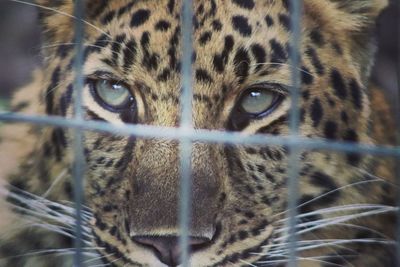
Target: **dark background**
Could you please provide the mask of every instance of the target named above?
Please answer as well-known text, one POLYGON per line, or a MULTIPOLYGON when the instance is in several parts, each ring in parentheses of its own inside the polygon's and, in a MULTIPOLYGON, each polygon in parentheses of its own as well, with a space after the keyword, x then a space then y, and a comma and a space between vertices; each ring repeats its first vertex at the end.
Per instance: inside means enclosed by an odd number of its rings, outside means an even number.
MULTIPOLYGON (((36 8, 31 6, 18 3, 14 3, 8 0, 0 0, 0 99, 5 99, 9 98, 10 94, 16 88, 29 81, 31 70, 40 60, 39 52, 40 48, 40 30, 38 26, 36 8)), ((396 65, 399 61, 400 41, 399 42, 400 6, 399 1, 393 1, 391 5, 384 13, 381 17, 378 23, 378 39, 379 49, 373 74, 373 80, 386 90, 393 101, 397 98, 398 81, 397 76, 396 65)))

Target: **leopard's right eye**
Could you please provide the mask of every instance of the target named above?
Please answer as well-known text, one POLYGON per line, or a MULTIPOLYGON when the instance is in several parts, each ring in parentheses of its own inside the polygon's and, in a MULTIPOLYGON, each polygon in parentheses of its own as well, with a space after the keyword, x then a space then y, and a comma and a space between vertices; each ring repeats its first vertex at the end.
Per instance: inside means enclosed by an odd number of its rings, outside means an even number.
POLYGON ((96 101, 102 106, 113 112, 118 112, 122 111, 131 107, 134 102, 134 98, 131 93, 128 87, 123 83, 105 79, 98 79, 89 81, 89 85, 91 89, 93 95, 96 101))

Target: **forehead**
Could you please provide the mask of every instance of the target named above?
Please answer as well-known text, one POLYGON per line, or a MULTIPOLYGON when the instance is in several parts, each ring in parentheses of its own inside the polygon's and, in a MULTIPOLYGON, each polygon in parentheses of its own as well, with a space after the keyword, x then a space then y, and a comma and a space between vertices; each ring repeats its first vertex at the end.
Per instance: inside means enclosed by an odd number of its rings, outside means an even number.
MULTIPOLYGON (((193 67, 195 74, 195 83, 194 90, 203 92, 214 91, 224 83, 232 84, 249 83, 256 81, 267 75, 272 75, 271 66, 287 62, 289 32, 288 27, 289 23, 288 8, 285 1, 221 0, 195 0, 194 4, 193 19, 193 67)), ((130 82, 143 83, 150 87, 158 86, 166 90, 176 90, 179 86, 179 82, 181 62, 181 17, 182 1, 164 0, 155 1, 113 1, 96 18, 95 24, 107 33, 111 45, 107 47, 108 53, 101 53, 102 57, 93 57, 90 65, 94 68, 114 63, 112 68, 130 82)), ((280 76, 272 79, 285 79, 280 76)))

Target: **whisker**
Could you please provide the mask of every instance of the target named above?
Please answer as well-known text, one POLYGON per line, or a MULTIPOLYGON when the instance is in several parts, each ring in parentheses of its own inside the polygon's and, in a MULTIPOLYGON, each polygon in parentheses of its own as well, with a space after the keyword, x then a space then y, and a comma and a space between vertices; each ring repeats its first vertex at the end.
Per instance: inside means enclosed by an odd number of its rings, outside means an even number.
MULTIPOLYGON (((307 228, 303 230, 301 230, 296 233, 297 235, 310 232, 315 230, 347 221, 360 218, 384 213, 393 211, 393 212, 398 210, 398 208, 391 207, 389 208, 376 210, 361 212, 362 213, 341 216, 330 218, 319 220, 313 222, 309 222, 303 223, 296 225, 297 228, 301 228, 305 226, 314 225, 315 223, 315 226, 307 228)), ((278 241, 285 240, 288 236, 289 235, 284 235, 276 239, 278 241)), ((288 228, 289 227, 285 227, 281 229, 276 230, 278 231, 276 232, 286 232, 288 228)))
POLYGON ((248 266, 257 267, 257 266, 253 264, 242 259, 240 259, 240 263, 241 262, 248 265, 248 266))
MULTIPOLYGON (((17 3, 23 4, 40 8, 45 10, 54 11, 54 12, 71 18, 75 20, 78 20, 75 16, 59 10, 41 5, 34 3, 24 1, 20 0, 7 0, 9 1, 17 3)), ((81 19, 80 20, 80 21, 87 25, 104 34, 109 37, 111 37, 108 33, 102 30, 101 28, 97 27, 94 25, 85 20, 81 19)))
POLYGON ((352 167, 356 170, 363 174, 373 178, 376 179, 380 180, 393 186, 397 188, 399 188, 400 186, 397 184, 390 181, 390 179, 384 177, 380 177, 373 174, 365 170, 358 167, 352 166, 350 167, 352 167))
POLYGON ((88 267, 97 267, 110 266, 114 263, 122 259, 122 257, 118 258, 110 262, 105 264, 101 264, 91 265, 88 267))
MULTIPOLYGON (((296 207, 298 209, 302 207, 320 199, 329 195, 337 192, 341 190, 355 186, 369 183, 380 182, 387 182, 380 179, 376 179, 374 180, 366 180, 353 183, 340 187, 324 193, 320 195, 315 197, 312 199, 307 201, 300 204, 296 207)), ((283 212, 273 215, 274 218, 282 215, 288 212, 288 210, 283 211, 283 212)))
POLYGON ((110 257, 116 254, 114 253, 109 253, 111 254, 101 255, 100 256, 95 258, 89 259, 83 262, 84 263, 86 264, 94 261, 100 260, 104 258, 110 257))
POLYGON ((54 180, 54 181, 50 186, 46 192, 40 197, 45 198, 51 193, 51 192, 55 187, 58 184, 64 179, 68 172, 67 169, 64 169, 54 180))
MULTIPOLYGON (((313 211, 305 213, 299 214, 295 217, 297 218, 301 218, 308 217, 314 215, 328 214, 331 213, 349 211, 356 210, 377 209, 386 209, 389 211, 397 211, 398 207, 386 205, 374 204, 350 204, 348 205, 344 205, 326 208, 320 209, 313 211)), ((284 222, 288 220, 288 218, 285 218, 278 221, 279 222, 284 222)))
MULTIPOLYGON (((324 260, 325 259, 331 259, 334 257, 332 256, 320 256, 318 257, 296 257, 296 261, 311 261, 320 263, 329 264, 329 266, 338 266, 343 267, 343 266, 338 264, 329 262, 324 260)), ((278 264, 282 263, 286 263, 290 260, 288 259, 279 259, 281 260, 276 260, 260 261, 256 263, 264 264, 262 265, 266 264, 265 266, 278 264)))
MULTIPOLYGON (((266 65, 266 66, 270 65, 274 65, 285 66, 291 68, 293 68, 294 67, 290 64, 284 63, 270 62, 267 62, 263 63, 259 63, 251 64, 251 66, 255 66, 256 67, 260 65, 266 65)), ((304 69, 297 67, 295 67, 296 70, 309 75, 315 78, 316 76, 310 72, 304 70, 304 69)))
MULTIPOLYGON (((18 255, 16 255, 8 257, 0 258, 0 260, 10 260, 10 259, 27 257, 36 256, 45 256, 51 254, 57 256, 72 255, 76 253, 76 249, 72 248, 64 248, 60 249, 47 249, 34 252, 30 252, 18 255)), ((104 249, 102 248, 84 248, 86 247, 82 248, 84 255, 92 257, 94 256, 98 256, 98 253, 89 252, 92 250, 100 249, 104 249)))
MULTIPOLYGON (((71 216, 75 216, 75 209, 72 207, 60 204, 61 203, 51 201, 42 197, 35 195, 31 193, 10 185, 12 191, 5 190, 2 188, 0 188, 0 194, 5 196, 10 197, 21 202, 21 204, 28 204, 23 201, 30 201, 31 207, 34 204, 40 208, 40 209, 44 209, 49 212, 57 212, 53 209, 61 210, 67 214, 71 216)), ((93 217, 91 211, 84 210, 83 212, 84 218, 89 220, 93 217)))

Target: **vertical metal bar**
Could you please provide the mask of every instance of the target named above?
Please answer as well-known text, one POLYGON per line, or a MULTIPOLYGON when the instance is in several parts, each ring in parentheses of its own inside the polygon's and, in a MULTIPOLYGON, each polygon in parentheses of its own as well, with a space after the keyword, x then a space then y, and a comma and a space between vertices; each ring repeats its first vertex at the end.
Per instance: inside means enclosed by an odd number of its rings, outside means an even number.
MULTIPOLYGON (((182 69, 181 73, 182 89, 180 101, 181 109, 181 118, 180 131, 186 131, 192 129, 192 97, 193 91, 192 87, 193 83, 192 78, 192 66, 191 59, 193 51, 192 43, 193 25, 192 27, 193 7, 192 0, 183 0, 182 15, 182 69)), ((189 230, 191 218, 191 189, 192 185, 191 176, 191 164, 192 144, 190 138, 184 138, 180 140, 180 173, 181 177, 180 184, 180 230, 181 228, 180 238, 181 258, 182 266, 189 266, 189 230)))
MULTIPOLYGON (((85 167, 84 146, 83 137, 84 139, 83 131, 79 129, 75 129, 74 132, 75 136, 73 145, 74 151, 73 177, 74 183, 74 198, 76 213, 75 240, 75 246, 76 252, 74 255, 74 267, 79 267, 83 266, 82 245, 83 247, 82 236, 82 213, 83 191, 84 184, 83 183, 83 179, 85 167)), ((74 67, 75 76, 74 85, 74 111, 75 119, 79 121, 83 121, 82 98, 82 91, 84 84, 82 72, 83 62, 83 49, 84 27, 83 20, 85 12, 85 6, 83 0, 76 0, 74 6, 74 12, 75 22, 74 27, 75 33, 74 40, 76 44, 75 50, 74 67)))
MULTIPOLYGON (((395 112, 396 134, 396 141, 397 149, 400 150, 400 103, 400 25, 400 17, 397 17, 397 33, 398 35, 396 40, 397 42, 397 56, 398 60, 395 64, 395 68, 397 69, 397 89, 396 93, 397 95, 395 103, 395 109, 394 107, 395 112)), ((396 241, 397 239, 396 254, 397 257, 396 266, 400 267, 400 209, 399 209, 397 214, 396 241)), ((395 159, 396 164, 395 169, 396 180, 397 186, 400 185, 400 158, 398 155, 395 159)), ((397 207, 400 207, 400 189, 399 187, 395 190, 397 190, 397 207)), ((400 4, 397 2, 397 9, 398 7, 397 13, 400 14, 400 4)))
MULTIPOLYGON (((290 0, 290 7, 291 29, 292 34, 291 37, 290 61, 291 59, 291 79, 292 81, 291 92, 290 126, 290 133, 295 139, 299 133, 300 112, 298 107, 300 92, 300 74, 299 70, 300 58, 299 48, 300 50, 301 26, 301 17, 302 1, 298 0, 290 0)), ((297 246, 296 225, 298 190, 299 158, 301 151, 295 147, 290 147, 288 178, 289 178, 288 185, 288 196, 289 236, 289 267, 297 267, 297 246)))

